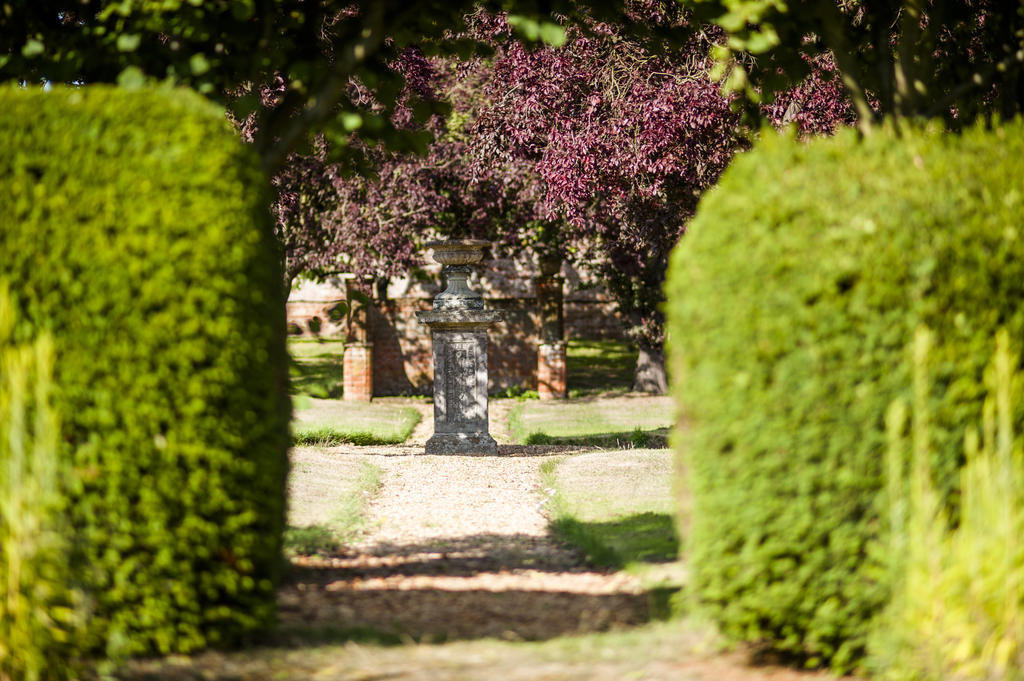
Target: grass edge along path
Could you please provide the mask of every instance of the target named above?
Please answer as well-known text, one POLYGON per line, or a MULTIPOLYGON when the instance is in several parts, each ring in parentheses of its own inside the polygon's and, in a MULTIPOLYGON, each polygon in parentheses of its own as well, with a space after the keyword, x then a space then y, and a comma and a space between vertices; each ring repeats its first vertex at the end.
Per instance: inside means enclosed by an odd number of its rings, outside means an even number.
POLYGON ((508 427, 514 442, 527 445, 566 445, 620 448, 666 448, 672 420, 672 409, 670 397, 630 394, 611 397, 601 401, 586 398, 554 401, 524 401, 512 407, 508 415, 508 427), (612 411, 607 410, 608 402, 615 405, 612 411))
POLYGON ((349 410, 373 408, 386 409, 394 415, 394 420, 381 419, 375 422, 364 419, 345 422, 345 410, 341 409, 328 420, 319 420, 312 422, 304 422, 298 419, 292 422, 292 446, 332 447, 347 444, 361 446, 401 444, 407 440, 422 417, 421 413, 412 406, 374 405, 361 405, 357 408, 348 403, 344 406, 349 410))
MULTIPOLYGON (((550 528, 555 535, 583 552, 588 562, 594 566, 630 572, 640 580, 650 597, 651 614, 655 620, 676 618, 686 610, 682 590, 685 585, 685 569, 679 558, 681 543, 674 515, 656 512, 643 494, 631 498, 632 508, 602 511, 600 519, 585 517, 576 510, 579 502, 559 480, 559 468, 571 460, 571 456, 558 456, 543 462, 540 467, 541 483, 548 496, 547 507, 550 528)), ((611 457, 639 456, 643 450, 627 450, 601 454, 611 457)), ((615 478, 621 473, 609 469, 608 475, 615 478)))
POLYGON ((367 510, 370 503, 382 488, 384 470, 368 461, 361 461, 357 475, 351 485, 338 496, 338 503, 329 521, 301 527, 289 526, 285 529, 283 546, 286 556, 292 557, 302 555, 324 555, 338 552, 343 546, 356 540, 367 528, 367 510))

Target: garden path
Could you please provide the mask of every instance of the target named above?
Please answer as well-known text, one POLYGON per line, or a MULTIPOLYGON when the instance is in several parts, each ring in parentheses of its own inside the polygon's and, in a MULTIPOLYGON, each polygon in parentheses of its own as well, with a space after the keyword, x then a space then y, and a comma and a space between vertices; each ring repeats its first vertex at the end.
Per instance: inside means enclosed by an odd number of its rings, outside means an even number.
POLYGON ((584 565, 579 554, 549 535, 544 507, 548 492, 541 483, 540 465, 550 457, 581 451, 573 447, 511 445, 506 416, 514 401, 500 400, 491 402, 491 433, 499 443, 500 456, 426 456, 421 448, 432 431, 431 404, 416 404, 425 417, 405 447, 340 447, 329 450, 336 457, 360 457, 383 469, 381 489, 368 508, 368 533, 347 554, 329 558, 307 557, 296 559, 294 579, 279 595, 283 630, 327 623, 344 630, 365 627, 378 631, 397 631, 406 641, 449 641, 445 644, 394 648, 349 644, 324 679, 355 679, 357 669, 374 669, 373 679, 494 679, 605 680, 631 678, 655 681, 790 681, 825 678, 778 667, 749 667, 739 654, 721 655, 707 647, 707 636, 683 625, 664 625, 637 651, 623 652, 614 644, 589 654, 561 655, 496 643, 493 639, 509 641, 538 640, 639 626, 649 621, 649 599, 637 578, 623 572, 595 570, 584 565))
POLYGON ((638 580, 627 573, 588 568, 576 552, 549 535, 543 508, 549 492, 543 488, 540 466, 551 457, 581 450, 568 447, 511 445, 505 423, 513 401, 494 401, 491 406, 492 434, 499 442, 500 456, 428 456, 421 454, 433 421, 429 403, 413 402, 426 417, 407 446, 348 446, 304 451, 303 465, 324 467, 307 473, 327 479, 366 460, 383 471, 380 489, 368 506, 369 523, 362 539, 339 556, 294 558, 289 579, 279 592, 279 628, 269 647, 238 652, 208 652, 186 660, 134 664, 126 681, 227 681, 284 679, 330 681, 688 681, 825 681, 831 677, 772 666, 752 666, 744 653, 721 653, 706 627, 687 621, 650 624, 649 599, 638 580), (405 645, 379 645, 390 638, 405 641, 405 645))

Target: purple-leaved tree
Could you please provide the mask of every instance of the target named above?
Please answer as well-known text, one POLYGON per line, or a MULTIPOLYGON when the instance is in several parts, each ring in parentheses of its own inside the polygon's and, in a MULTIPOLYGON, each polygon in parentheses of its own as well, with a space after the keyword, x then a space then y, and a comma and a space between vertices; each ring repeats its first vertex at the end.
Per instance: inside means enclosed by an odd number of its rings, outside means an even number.
MULTIPOLYGON (((564 45, 529 48, 514 38, 506 16, 479 11, 467 17, 467 37, 491 46, 493 55, 468 59, 428 58, 416 49, 406 50, 392 66, 405 76, 406 89, 392 119, 397 128, 411 129, 420 125, 412 114, 418 102, 448 101, 452 113, 427 117, 424 126, 434 137, 425 155, 400 154, 377 148, 367 150, 376 173, 355 177, 330 176, 337 208, 321 214, 319 228, 332 236, 329 248, 317 246, 319 236, 305 242, 329 255, 328 262, 370 280, 406 273, 422 240, 436 236, 483 236, 511 249, 528 246, 556 253, 594 272, 613 295, 639 352, 633 388, 652 393, 666 390, 663 344, 662 288, 669 252, 681 237, 702 193, 711 186, 750 133, 711 78, 708 54, 718 34, 688 27, 680 12, 638 3, 631 19, 687 36, 683 42, 657 48, 647 46, 628 25, 591 20, 567 27, 564 45)), ((851 117, 840 83, 826 78, 830 63, 814 63, 811 76, 763 112, 777 124, 793 122, 809 133, 828 132, 851 117)), ((302 206, 314 206, 323 182, 302 174, 301 163, 291 175, 311 196, 302 206)), ((277 213, 295 222, 278 224, 283 235, 307 218, 301 212, 277 213)), ((307 258, 319 272, 325 267, 319 255, 307 258)))

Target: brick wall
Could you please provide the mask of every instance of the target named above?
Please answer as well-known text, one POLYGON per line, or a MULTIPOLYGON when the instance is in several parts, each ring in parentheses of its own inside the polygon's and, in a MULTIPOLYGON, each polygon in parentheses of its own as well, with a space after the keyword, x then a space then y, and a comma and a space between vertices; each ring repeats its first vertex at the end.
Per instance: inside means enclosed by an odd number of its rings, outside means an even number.
MULTIPOLYGON (((432 297, 441 289, 435 278, 427 276, 396 283, 389 287, 387 300, 375 301, 369 311, 367 340, 372 344, 372 390, 375 395, 431 394, 433 390, 433 369, 429 329, 415 318, 415 311, 430 309, 432 297)), ((488 352, 489 389, 493 393, 513 387, 537 389, 540 322, 533 271, 514 262, 492 261, 482 268, 482 276, 473 276, 470 285, 484 294, 486 307, 503 312, 504 320, 491 328, 488 352)), ((625 339, 625 333, 614 304, 602 290, 591 285, 579 286, 580 278, 575 272, 568 272, 564 305, 565 336, 569 339, 625 339)), ((287 305, 288 322, 309 335, 309 320, 316 315, 321 320, 319 336, 339 338, 344 333, 340 326, 331 324, 326 313, 344 294, 343 282, 304 285, 293 290, 287 305)))

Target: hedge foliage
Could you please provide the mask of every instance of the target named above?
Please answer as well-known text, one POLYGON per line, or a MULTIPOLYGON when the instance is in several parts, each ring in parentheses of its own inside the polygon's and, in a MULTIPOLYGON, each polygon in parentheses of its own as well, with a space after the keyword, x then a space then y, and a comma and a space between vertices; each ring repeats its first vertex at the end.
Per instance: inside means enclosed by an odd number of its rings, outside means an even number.
POLYGON ((72 567, 68 556, 70 545, 67 523, 67 467, 59 455, 59 439, 54 410, 51 403, 53 357, 51 340, 45 337, 24 345, 10 342, 15 314, 5 286, 0 288, 0 472, 0 674, 0 680, 51 681, 78 678, 82 616, 79 595, 72 587, 72 567))
POLYGON ((667 287, 671 367, 677 396, 693 421, 679 448, 691 472, 694 501, 690 544, 695 588, 729 633, 845 670, 863 654, 868 621, 889 596, 883 569, 871 553, 879 534, 886 408, 912 385, 904 354, 917 324, 934 329, 931 402, 934 469, 939 489, 954 514, 965 427, 977 418, 985 393, 982 377, 996 329, 1005 326, 1014 340, 1024 338, 1024 191, 1020 178, 1024 125, 1018 120, 989 132, 978 127, 957 137, 931 130, 896 135, 884 129, 862 142, 851 132, 808 143, 768 132, 754 150, 740 156, 701 205, 689 231, 674 253, 667 287))
POLYGON ((892 681, 945 681, 1024 680, 1024 449, 1024 442, 1013 426, 1013 403, 1021 398, 1021 376, 1012 369, 1020 361, 1011 355, 1009 335, 1004 330, 997 334, 995 355, 987 377, 989 394, 975 425, 965 438, 965 465, 961 472, 959 524, 951 527, 932 482, 928 455, 930 435, 928 408, 923 398, 928 384, 928 331, 922 328, 915 339, 915 400, 924 403, 913 408, 913 435, 907 438, 896 425, 907 418, 907 404, 895 401, 887 418, 890 434, 886 482, 890 513, 890 567, 893 573, 893 597, 883 616, 875 621, 869 645, 868 665, 876 678, 892 681), (910 451, 910 471, 902 469, 910 451))
POLYGON ((69 505, 75 538, 74 560, 93 609, 92 630, 113 654, 183 651, 235 640, 269 623, 273 615, 284 515, 289 411, 280 268, 267 215, 266 184, 255 156, 238 141, 219 110, 187 91, 127 91, 98 87, 0 91, 0 279, 8 280, 19 317, 13 336, 20 342, 47 332, 55 341, 55 405, 61 420, 64 454, 71 463, 75 487, 69 505))

